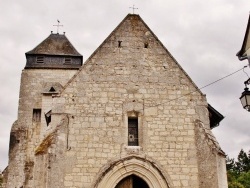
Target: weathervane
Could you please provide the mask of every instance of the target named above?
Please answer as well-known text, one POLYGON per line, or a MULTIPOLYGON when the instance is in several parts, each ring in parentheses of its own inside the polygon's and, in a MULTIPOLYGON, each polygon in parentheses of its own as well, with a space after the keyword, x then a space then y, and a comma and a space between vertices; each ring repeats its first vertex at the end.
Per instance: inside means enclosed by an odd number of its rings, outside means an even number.
POLYGON ((135 8, 133 4, 133 7, 128 7, 133 9, 133 13, 134 15, 134 10, 139 8, 135 8))
POLYGON ((53 25, 53 26, 57 26, 57 34, 59 34, 59 28, 60 26, 63 27, 63 25, 60 25, 60 21, 58 20, 57 19, 58 24, 57 25, 53 25))

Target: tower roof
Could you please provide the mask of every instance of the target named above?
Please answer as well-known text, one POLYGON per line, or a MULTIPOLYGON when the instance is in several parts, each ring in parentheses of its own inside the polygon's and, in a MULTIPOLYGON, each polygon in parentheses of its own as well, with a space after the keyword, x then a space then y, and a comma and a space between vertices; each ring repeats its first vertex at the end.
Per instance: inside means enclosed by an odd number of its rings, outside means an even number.
POLYGON ((65 35, 59 34, 55 34, 51 33, 47 38, 32 50, 28 52, 26 52, 26 55, 57 55, 62 56, 60 55, 67 56, 82 56, 74 47, 65 35))

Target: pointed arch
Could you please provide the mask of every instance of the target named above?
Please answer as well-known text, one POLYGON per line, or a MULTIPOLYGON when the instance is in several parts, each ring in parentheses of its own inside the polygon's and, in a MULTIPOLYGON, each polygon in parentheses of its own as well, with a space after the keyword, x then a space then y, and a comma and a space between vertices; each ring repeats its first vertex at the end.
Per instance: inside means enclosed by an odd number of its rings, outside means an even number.
POLYGON ((129 176, 134 175, 140 178, 147 183, 150 188, 169 188, 173 187, 167 174, 162 171, 158 165, 153 161, 147 158, 142 158, 138 156, 130 156, 128 157, 116 160, 110 163, 103 168, 99 174, 98 177, 95 182, 93 187, 96 188, 101 188, 105 187, 110 188, 115 188, 118 183, 123 179, 129 176))

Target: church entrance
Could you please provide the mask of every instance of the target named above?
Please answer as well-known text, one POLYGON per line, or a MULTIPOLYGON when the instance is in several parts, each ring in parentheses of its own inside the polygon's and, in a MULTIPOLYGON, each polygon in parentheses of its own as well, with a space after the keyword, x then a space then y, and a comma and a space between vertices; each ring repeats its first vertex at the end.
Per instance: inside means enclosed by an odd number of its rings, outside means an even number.
POLYGON ((137 176, 133 175, 131 175, 123 179, 119 182, 115 188, 149 188, 149 187, 145 181, 137 176))
POLYGON ((109 166, 105 165, 102 170, 102 173, 100 173, 95 181, 93 188, 167 188, 174 187, 173 184, 169 184, 165 175, 167 175, 165 172, 158 168, 155 161, 137 156, 132 155, 124 158, 120 158, 109 163, 108 162, 109 166))

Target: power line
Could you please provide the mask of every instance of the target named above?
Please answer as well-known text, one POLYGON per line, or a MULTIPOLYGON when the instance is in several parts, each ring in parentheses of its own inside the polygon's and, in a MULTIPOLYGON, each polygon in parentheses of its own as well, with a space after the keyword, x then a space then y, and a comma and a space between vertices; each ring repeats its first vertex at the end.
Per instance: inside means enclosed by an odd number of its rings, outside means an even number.
POLYGON ((202 87, 198 88, 195 90, 181 96, 167 101, 162 103, 158 104, 148 107, 148 108, 157 106, 168 103, 172 101, 173 101, 177 100, 185 96, 189 95, 198 91, 199 90, 201 90, 218 82, 224 79, 233 75, 247 67, 248 66, 244 66, 244 67, 240 69, 225 76, 210 83, 202 87))
POLYGON ((244 67, 238 70, 223 77, 215 81, 204 86, 198 89, 200 89, 200 90, 205 88, 218 82, 226 78, 231 76, 236 73, 242 70, 245 70, 243 69, 247 67, 248 66, 244 66, 244 67))

